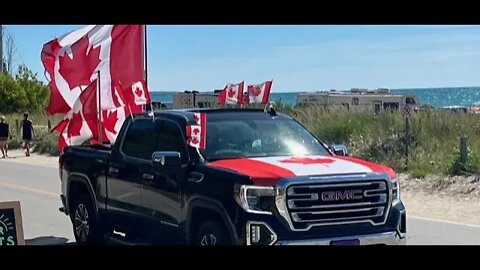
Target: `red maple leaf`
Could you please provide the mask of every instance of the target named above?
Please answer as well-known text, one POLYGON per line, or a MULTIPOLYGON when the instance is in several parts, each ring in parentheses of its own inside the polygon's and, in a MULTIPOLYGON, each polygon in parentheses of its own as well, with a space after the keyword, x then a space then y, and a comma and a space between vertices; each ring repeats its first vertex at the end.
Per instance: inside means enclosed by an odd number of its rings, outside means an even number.
POLYGON ((312 164, 330 164, 334 162, 335 162, 335 160, 326 158, 318 158, 298 157, 291 157, 291 158, 283 160, 282 160, 279 162, 286 163, 293 163, 309 165, 312 164))
POLYGON ((255 85, 251 91, 251 94, 256 97, 260 95, 261 91, 260 87, 256 86, 255 85))
POLYGON ((191 138, 190 142, 193 144, 198 144, 199 143, 198 139, 194 137, 195 138, 191 138))
POLYGON ((90 78, 96 68, 100 62, 99 53, 100 55, 100 47, 94 48, 90 46, 88 36, 85 36, 71 46, 72 58, 70 58, 65 52, 65 55, 59 57, 59 62, 60 66, 59 71, 61 75, 67 82, 71 90, 79 86, 90 84, 90 78))
POLYGON ((143 92, 141 88, 137 86, 136 85, 134 92, 138 97, 141 97, 143 92))
POLYGON ((194 121, 198 123, 199 123, 200 118, 199 117, 197 114, 194 114, 194 121))
POLYGON ((106 131, 108 131, 114 134, 115 136, 117 133, 116 129, 115 131, 115 126, 118 120, 117 111, 111 112, 109 113, 105 111, 104 110, 103 125, 106 131))
POLYGON ((229 88, 228 95, 230 98, 233 98, 235 94, 235 91, 231 88, 229 88))
POLYGON ((199 135, 197 134, 201 131, 197 128, 192 131, 192 133, 195 135, 199 135))
POLYGON ((68 126, 67 134, 68 138, 70 138, 74 136, 78 136, 80 135, 80 131, 83 124, 82 118, 80 114, 80 112, 73 114, 68 126))

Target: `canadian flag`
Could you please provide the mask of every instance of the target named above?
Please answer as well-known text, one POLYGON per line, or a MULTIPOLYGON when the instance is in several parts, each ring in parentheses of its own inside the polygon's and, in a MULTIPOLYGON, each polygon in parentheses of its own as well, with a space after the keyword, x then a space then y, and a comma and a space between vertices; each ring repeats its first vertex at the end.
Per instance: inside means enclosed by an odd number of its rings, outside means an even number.
POLYGON ((218 103, 219 105, 230 104, 242 104, 243 100, 243 94, 244 82, 242 81, 241 83, 235 84, 230 84, 230 83, 226 85, 223 91, 221 91, 218 97, 218 103))
POLYGON ((98 138, 98 133, 97 98, 97 81, 95 80, 82 92, 70 111, 66 115, 64 119, 51 130, 56 131, 60 133, 58 144, 59 152, 62 153, 64 148, 69 145, 81 145, 86 141, 93 138, 98 138))
POLYGON ((131 86, 123 91, 126 99, 126 101, 129 105, 133 113, 143 112, 143 105, 149 104, 151 102, 149 92, 147 88, 146 82, 144 80, 140 80, 131 84, 131 86))
POLYGON ((246 103, 253 104, 267 104, 269 99, 270 92, 272 84, 273 81, 267 81, 265 82, 260 84, 250 85, 247 86, 247 93, 248 97, 246 98, 245 99, 246 103))
POLYGON ((195 124, 193 125, 186 125, 187 144, 193 147, 201 149, 205 149, 206 143, 206 115, 203 113, 194 113, 194 118, 195 124))
POLYGON ((54 39, 44 45, 41 54, 41 59, 46 72, 49 76, 50 100, 46 110, 50 115, 68 113, 74 105, 80 94, 97 76, 96 71, 100 71, 100 86, 102 109, 108 109, 115 108, 111 90, 114 82, 120 81, 128 85, 143 79, 142 36, 142 25, 90 25, 54 39))

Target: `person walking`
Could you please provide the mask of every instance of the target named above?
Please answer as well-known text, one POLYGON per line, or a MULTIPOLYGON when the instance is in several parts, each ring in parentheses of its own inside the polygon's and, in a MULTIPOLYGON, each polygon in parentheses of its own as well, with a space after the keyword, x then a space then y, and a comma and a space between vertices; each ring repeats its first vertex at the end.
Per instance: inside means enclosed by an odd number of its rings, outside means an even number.
POLYGON ((24 118, 21 123, 20 125, 22 129, 22 136, 24 143, 24 149, 26 149, 26 156, 29 157, 30 155, 30 144, 32 139, 32 135, 36 135, 35 134, 33 127, 33 122, 28 119, 29 115, 28 113, 24 113, 24 118))
POLYGON ((0 148, 2 153, 2 157, 4 158, 8 157, 8 146, 9 130, 9 126, 6 122, 5 124, 5 118, 4 116, 0 116, 0 148))

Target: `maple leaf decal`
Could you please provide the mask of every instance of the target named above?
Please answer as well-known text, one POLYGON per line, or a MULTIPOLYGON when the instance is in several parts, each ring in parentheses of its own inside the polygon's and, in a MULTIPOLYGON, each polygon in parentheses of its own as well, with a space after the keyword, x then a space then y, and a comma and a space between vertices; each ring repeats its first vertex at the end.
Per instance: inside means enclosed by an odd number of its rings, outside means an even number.
POLYGON ((74 113, 72 116, 72 118, 69 123, 68 128, 67 134, 68 138, 70 138, 74 136, 80 136, 80 131, 83 124, 82 118, 79 111, 78 113, 74 113))
POLYGON ((65 52, 65 55, 59 57, 59 62, 60 66, 59 71, 61 75, 67 82, 71 90, 82 85, 90 85, 90 78, 96 68, 100 62, 100 46, 94 48, 90 46, 88 37, 87 35, 71 46, 72 58, 70 58, 65 52))
POLYGON ((115 131, 115 126, 118 120, 117 111, 108 113, 105 110, 103 113, 103 125, 106 131, 110 131, 109 132, 114 134, 115 136, 117 133, 116 129, 115 131))
POLYGON ((314 164, 321 164, 326 165, 335 162, 335 160, 326 158, 319 158, 299 157, 291 157, 291 158, 283 160, 282 160, 279 162, 286 163, 294 163, 307 165, 314 164))
POLYGON ((141 88, 137 86, 136 85, 134 92, 138 97, 141 97, 143 92, 141 88))

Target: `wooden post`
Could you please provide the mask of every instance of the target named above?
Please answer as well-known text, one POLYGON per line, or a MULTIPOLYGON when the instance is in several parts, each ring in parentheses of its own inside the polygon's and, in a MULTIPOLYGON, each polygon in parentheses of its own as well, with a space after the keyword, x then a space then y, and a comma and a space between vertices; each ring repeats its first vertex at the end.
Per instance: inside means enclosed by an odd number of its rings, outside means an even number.
POLYGON ((20 129, 19 124, 19 120, 18 119, 14 120, 16 121, 16 133, 19 134, 20 129))
POLYGON ((460 155, 459 160, 462 165, 464 165, 466 163, 467 159, 467 138, 465 137, 461 137, 460 140, 459 151, 460 149, 460 155))
POLYGON ((52 126, 51 125, 51 121, 49 120, 47 122, 48 130, 50 133, 52 126))
POLYGON ((405 165, 406 170, 408 167, 408 157, 409 151, 408 153, 409 147, 409 119, 407 116, 405 119, 405 154, 406 158, 405 165))

